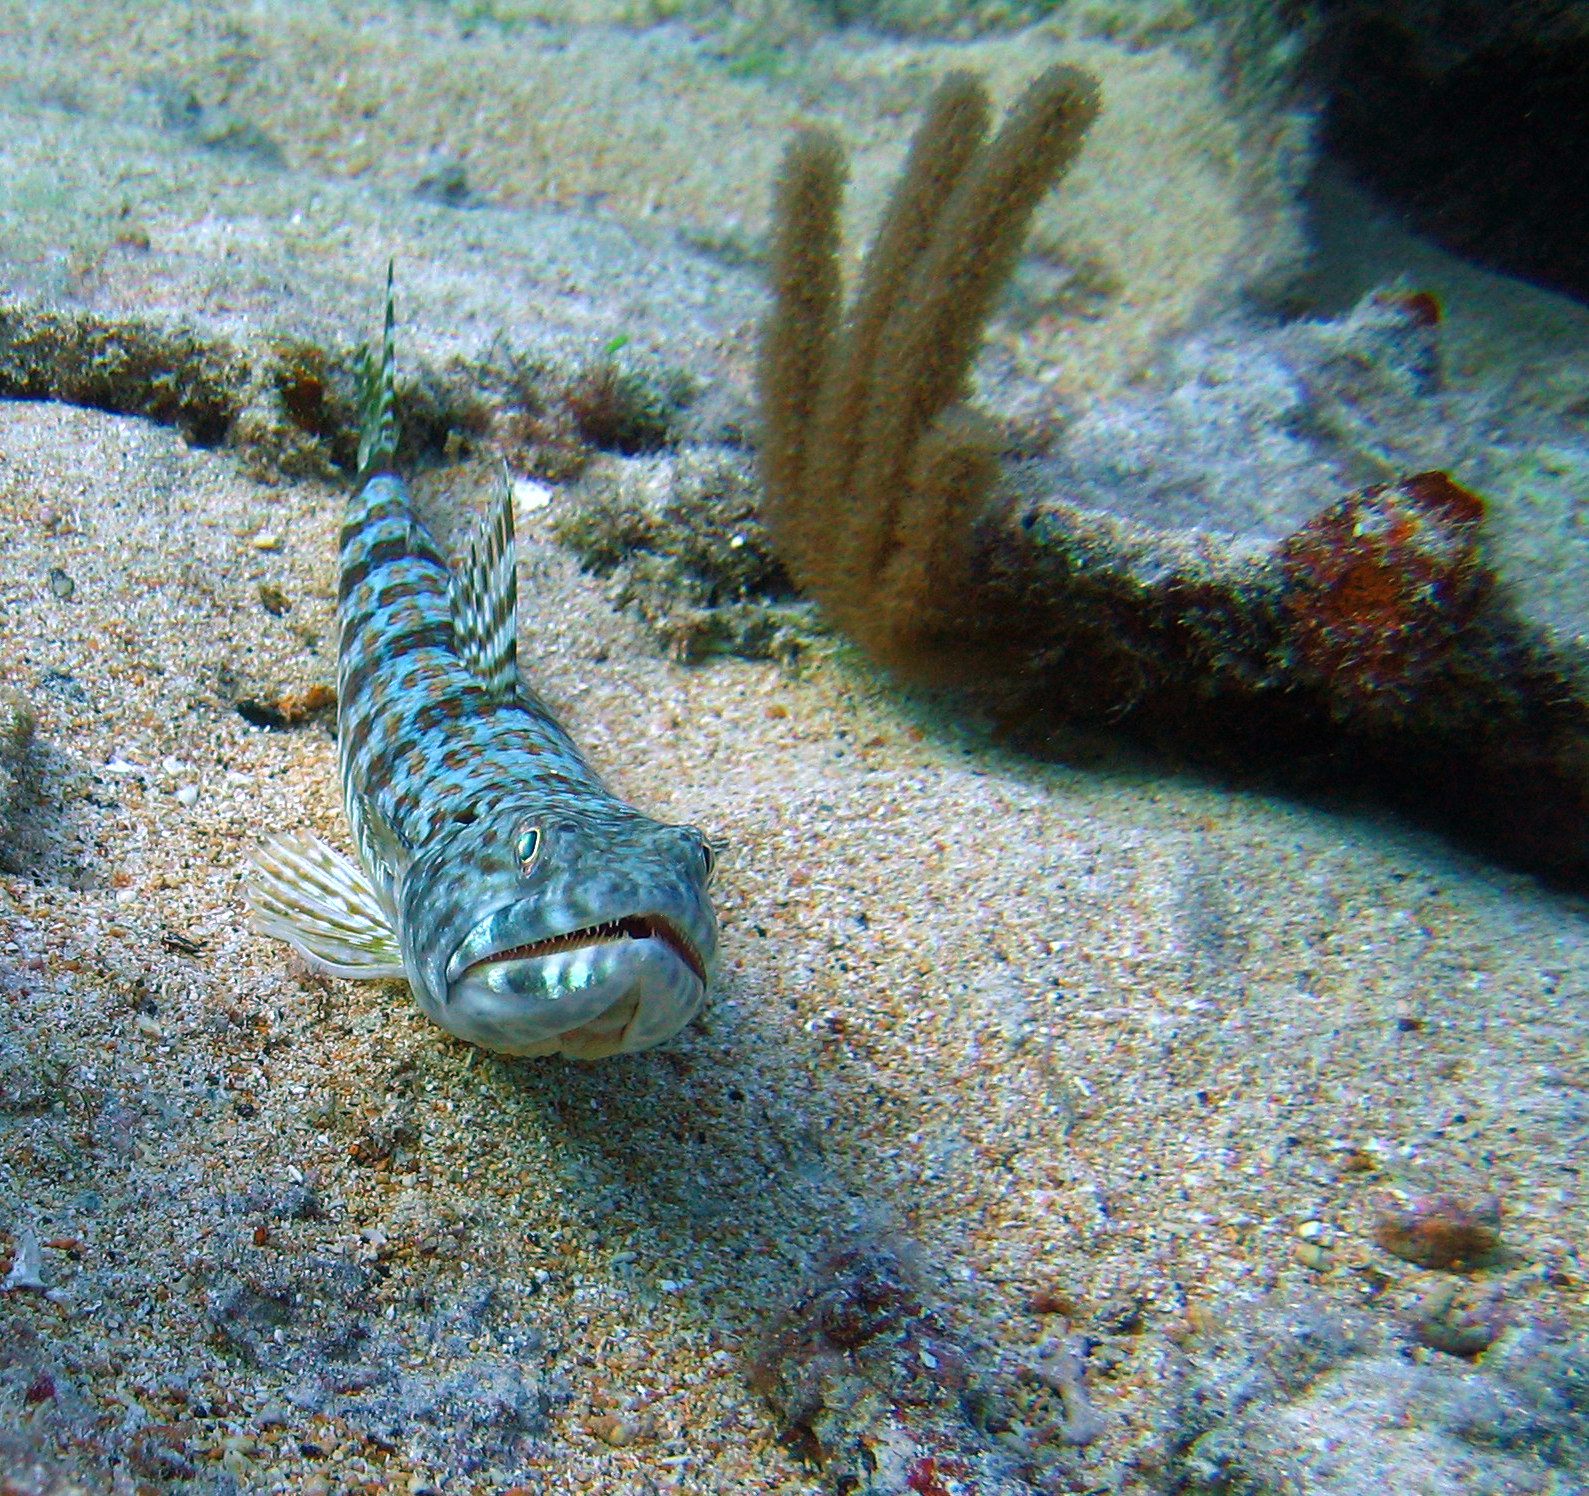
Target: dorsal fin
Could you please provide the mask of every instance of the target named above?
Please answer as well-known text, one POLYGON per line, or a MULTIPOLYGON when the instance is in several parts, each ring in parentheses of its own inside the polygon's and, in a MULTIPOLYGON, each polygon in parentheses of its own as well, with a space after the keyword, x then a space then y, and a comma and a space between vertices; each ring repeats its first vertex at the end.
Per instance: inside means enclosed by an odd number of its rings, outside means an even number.
POLYGON ((394 463, 399 432, 394 403, 395 355, 393 262, 389 260, 382 345, 378 366, 368 346, 359 351, 356 367, 359 400, 360 430, 358 457, 358 477, 361 484, 376 473, 391 470, 394 463))
POLYGON ((492 695, 502 700, 513 699, 519 691, 516 607, 517 596, 516 553, 512 491, 505 469, 491 509, 471 542, 466 562, 452 572, 449 593, 455 648, 466 667, 492 695))

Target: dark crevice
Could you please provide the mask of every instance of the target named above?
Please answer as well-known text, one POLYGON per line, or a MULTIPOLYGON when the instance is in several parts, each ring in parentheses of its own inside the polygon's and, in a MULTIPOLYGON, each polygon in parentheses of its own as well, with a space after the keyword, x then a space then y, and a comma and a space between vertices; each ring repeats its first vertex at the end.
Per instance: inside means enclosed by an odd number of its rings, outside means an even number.
POLYGON ((1310 68, 1325 97, 1322 143, 1325 154, 1343 165, 1376 197, 1404 214, 1409 227, 1457 253, 1495 270, 1589 301, 1589 107, 1589 37, 1549 23, 1549 9, 1472 5, 1465 21, 1454 9, 1435 8, 1436 22, 1416 27, 1401 6, 1328 4, 1310 68))

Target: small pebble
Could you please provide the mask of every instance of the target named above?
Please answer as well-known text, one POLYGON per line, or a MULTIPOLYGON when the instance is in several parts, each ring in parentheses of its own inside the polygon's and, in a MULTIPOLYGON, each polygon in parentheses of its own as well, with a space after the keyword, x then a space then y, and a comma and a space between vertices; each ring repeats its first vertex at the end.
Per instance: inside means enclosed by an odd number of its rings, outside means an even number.
POLYGON ((1423 1345, 1450 1355, 1471 1358, 1481 1354, 1491 1346, 1512 1320, 1495 1285, 1475 1291, 1447 1280, 1425 1293, 1409 1313, 1407 1322, 1414 1339, 1423 1345))
POLYGON ((258 585, 258 594, 261 604, 268 613, 279 618, 291 610, 292 603, 282 588, 274 583, 263 582, 258 585))
POLYGON ((188 1480, 197 1473, 189 1447, 180 1430, 170 1425, 147 1425, 135 1434, 128 1446, 127 1463, 136 1474, 158 1481, 188 1480))
POLYGON ((1105 1333, 1119 1335, 1137 1334, 1142 1329, 1144 1304, 1141 1299, 1130 1296, 1121 1296, 1107 1302, 1095 1315, 1094 1322, 1097 1328, 1105 1333))
POLYGON ((512 484, 512 494, 515 505, 521 510, 528 512, 542 509, 548 506, 552 497, 552 489, 527 477, 515 478, 512 484))
POLYGON ((1425 1268, 1466 1270, 1493 1254, 1499 1246, 1500 1205, 1494 1195, 1483 1195, 1469 1202, 1445 1195, 1416 1198, 1404 1207, 1390 1201, 1375 1223, 1374 1239, 1387 1253, 1425 1268))
POLYGON ((250 545, 255 549, 261 551, 274 551, 281 548, 281 536, 270 529, 262 529, 250 538, 250 545))
POLYGON ((1076 1304, 1071 1295, 1056 1287, 1046 1287, 1037 1290, 1028 1297, 1025 1307, 1027 1313, 1040 1316, 1060 1315, 1070 1318, 1076 1315, 1076 1304))
POLYGON ((19 1225, 14 1230, 15 1249, 11 1265, 4 1279, 0 1281, 0 1293, 22 1289, 43 1293, 48 1288, 42 1275, 42 1254, 36 1234, 27 1225, 19 1225))
POLYGON ((196 804, 200 796, 199 786, 192 784, 186 784, 179 787, 175 792, 175 798, 184 806, 190 808, 196 804))
POLYGON ((621 1418, 616 1415, 606 1414, 591 1419, 587 1426, 588 1431, 613 1447, 626 1447, 634 1443, 639 1433, 639 1425, 632 1420, 621 1418))
POLYGON ((58 599, 64 601, 72 599, 75 591, 75 584, 70 575, 59 567, 49 569, 47 576, 47 580, 50 591, 58 599))

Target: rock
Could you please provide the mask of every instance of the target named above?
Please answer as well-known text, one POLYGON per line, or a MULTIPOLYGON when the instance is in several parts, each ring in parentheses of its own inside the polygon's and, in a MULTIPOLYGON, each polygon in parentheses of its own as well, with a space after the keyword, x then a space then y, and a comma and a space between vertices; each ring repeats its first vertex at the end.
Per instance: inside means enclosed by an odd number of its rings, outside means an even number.
POLYGON ((604 1442, 614 1447, 622 1448, 634 1444, 641 1434, 640 1424, 635 1420, 622 1418, 616 1415, 606 1414, 590 1419, 586 1426, 589 1431, 604 1442))
POLYGON ((611 595, 616 606, 634 608, 670 653, 686 661, 724 653, 751 658, 790 658, 818 635, 807 606, 797 600, 756 513, 756 491, 740 458, 718 449, 691 446, 668 458, 604 459, 594 464, 553 511, 554 536, 574 551, 588 570, 612 577, 611 595))
POLYGON ((1418 1343, 1454 1356, 1473 1357, 1488 1349, 1513 1317, 1503 1302, 1502 1292, 1496 1284, 1477 1286, 1468 1291, 1448 1280, 1434 1286, 1419 1299, 1408 1316, 1408 1329, 1418 1343))
POLYGON ((1468 1202, 1446 1194, 1418 1197, 1402 1208, 1392 1202, 1381 1214, 1375 1225, 1375 1241, 1392 1255, 1426 1268, 1469 1270, 1495 1254, 1499 1247, 1500 1205, 1493 1195, 1485 1195, 1468 1202))
POLYGON ((135 1473, 148 1479, 163 1480, 188 1480, 196 1474, 192 1451, 181 1429, 170 1425, 148 1425, 138 1431, 128 1443, 127 1462, 135 1473))
MULTIPOLYGON (((1481 381, 1453 379, 1432 302, 1406 287, 1372 293, 1344 317, 1268 328, 1237 319, 1192 335, 1170 354, 1158 385, 1094 409, 1009 470, 1015 496, 985 522, 986 608, 1008 617, 1010 693, 1076 724, 1116 722, 1163 747, 1228 762, 1347 776, 1525 862, 1571 871, 1589 869, 1589 782, 1582 768, 1589 731, 1581 548, 1562 541, 1555 576, 1539 571, 1522 528, 1568 522, 1568 495, 1546 521, 1538 489, 1525 494, 1522 473, 1540 440, 1589 458, 1567 400, 1516 412, 1491 427, 1481 381), (1362 486, 1372 468, 1404 476, 1362 486)), ((1566 383, 1589 391, 1589 363, 1579 359, 1566 383)))

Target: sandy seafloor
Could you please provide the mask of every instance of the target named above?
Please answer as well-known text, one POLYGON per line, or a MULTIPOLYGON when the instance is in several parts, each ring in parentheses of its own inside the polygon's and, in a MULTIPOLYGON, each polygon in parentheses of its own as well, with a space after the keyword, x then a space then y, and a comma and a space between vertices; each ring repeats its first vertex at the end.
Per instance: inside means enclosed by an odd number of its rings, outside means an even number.
POLYGON ((266 830, 304 825, 342 841, 332 742, 323 730, 271 734, 217 705, 205 677, 226 664, 328 647, 336 492, 263 495, 221 455, 191 453, 172 431, 63 407, 4 408, 5 656, 34 686, 47 777, 27 873, 5 879, 6 1200, 12 1221, 82 1248, 45 1253, 54 1298, 8 1297, 7 1324, 31 1327, 92 1403, 170 1423, 205 1403, 245 1440, 230 1457, 244 1489, 410 1472, 409 1459, 339 1437, 334 1395, 313 1415, 287 1400, 299 1378, 248 1365, 215 1333, 211 1311, 236 1282, 313 1284, 326 1261, 378 1269, 359 1317, 406 1339, 393 1365, 435 1379, 513 1365, 556 1391, 536 1476, 617 1489, 809 1489, 744 1380, 741 1357, 825 1251, 853 1237, 916 1243, 946 1299, 978 1334, 1027 1347, 1054 1328, 1025 1305, 1045 1292, 1090 1311, 1132 1296, 1146 1305, 1141 1350, 1092 1391, 1111 1423, 1101 1466, 1152 1436, 1162 1337, 1239 1296, 1290 1282, 1360 1302, 1366 1263, 1389 1275, 1380 1308, 1407 1307, 1434 1279, 1371 1246, 1372 1198, 1385 1185, 1501 1195, 1512 1262, 1498 1274, 1519 1314, 1581 1322, 1582 999, 1589 963, 1581 905, 1370 816, 1343 816, 1146 772, 1045 768, 919 716, 847 660, 795 675, 770 664, 670 665, 525 518, 523 658, 614 785, 657 816, 701 824, 721 848, 722 973, 706 1016, 664 1051, 588 1067, 483 1056, 431 1028, 397 988, 327 982, 245 928, 240 854, 266 830), (653 1438, 617 1451, 582 1430, 610 1410, 644 1410, 653 1438), (399 1120, 409 1131, 395 1160, 361 1166, 349 1151, 399 1120), (258 580, 276 578, 295 605, 279 620, 257 605, 258 580), (318 1218, 283 1218, 305 1182, 322 1200, 318 1218), (49 564, 75 579, 69 602, 40 583, 49 564), (1296 1258, 1305 1239, 1331 1248, 1323 1274, 1296 1258), (283 540, 279 553, 254 549, 263 513, 283 540), (53 536, 38 516, 44 505, 74 520, 53 536))
MULTIPOLYGON (((301 689, 332 676, 338 487, 258 480, 230 452, 190 450, 174 430, 64 405, 0 405, 0 663, 39 719, 0 900, 0 1251, 41 1240, 48 1292, 0 1296, 0 1364, 50 1366, 54 1391, 6 1411, 40 1450, 70 1436, 83 1468, 126 1491, 232 1478, 238 1491, 819 1491, 822 1480, 776 1444, 777 1421, 747 1383, 745 1357, 829 1252, 854 1240, 900 1246, 967 1341, 1013 1356, 1126 1300, 1142 1314, 1087 1385, 1106 1432, 1069 1460, 1101 1490, 1159 1490, 1177 1344, 1248 1299, 1296 1289, 1397 1322, 1450 1277, 1392 1257, 1373 1241, 1388 1196, 1499 1197, 1505 1254, 1463 1285, 1523 1324, 1580 1334, 1589 1323, 1583 1188, 1589 935, 1583 901, 1474 859, 1375 811, 1309 806, 1126 763, 1055 766, 1001 750, 979 726, 905 696, 840 648, 783 664, 675 664, 550 537, 560 498, 521 509, 521 660, 612 785, 652 815, 701 825, 720 850, 721 973, 704 1016, 664 1050, 592 1066, 495 1058, 453 1041, 422 1019, 399 986, 330 982, 248 930, 239 890, 246 847, 268 832, 304 826, 345 845, 329 732, 255 729, 228 706, 222 680, 301 689), (95 1464, 143 1427, 170 1426, 180 1464, 95 1464), (278 586, 291 610, 267 611, 260 584, 278 586)), ((452 498, 485 493, 484 467, 447 476, 452 498)))

